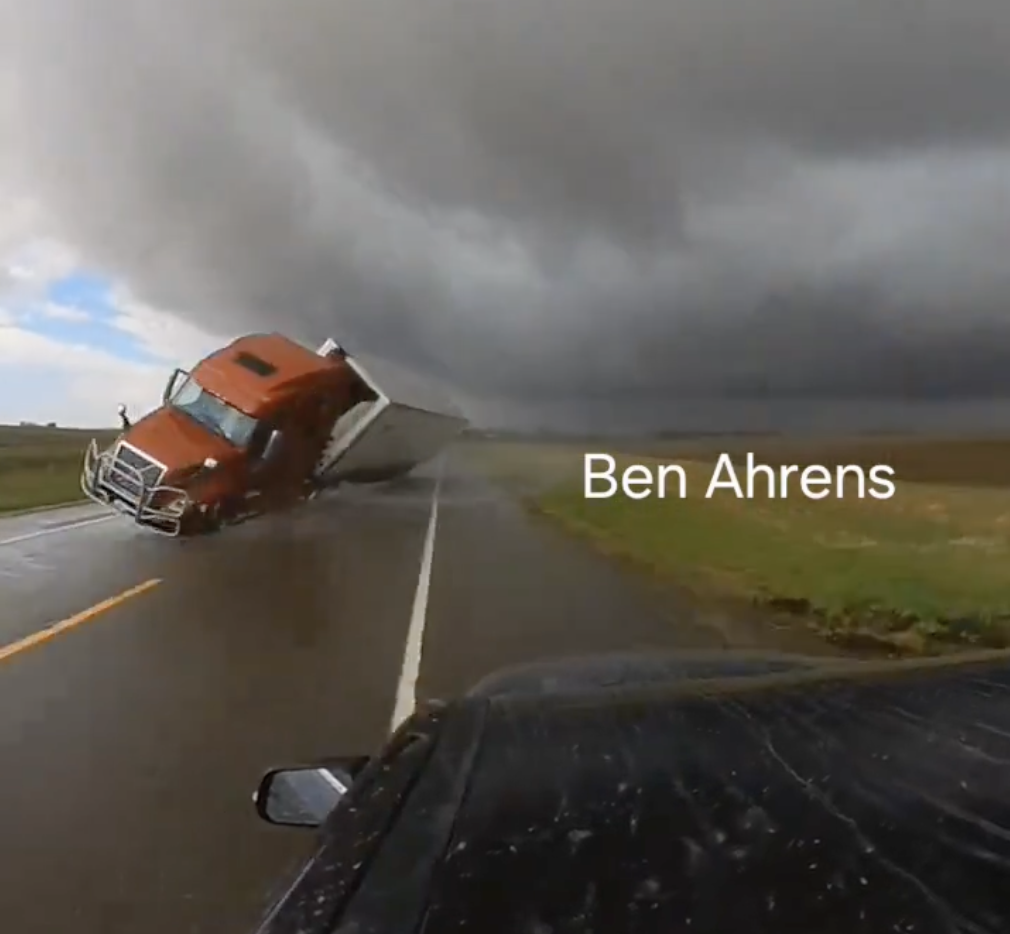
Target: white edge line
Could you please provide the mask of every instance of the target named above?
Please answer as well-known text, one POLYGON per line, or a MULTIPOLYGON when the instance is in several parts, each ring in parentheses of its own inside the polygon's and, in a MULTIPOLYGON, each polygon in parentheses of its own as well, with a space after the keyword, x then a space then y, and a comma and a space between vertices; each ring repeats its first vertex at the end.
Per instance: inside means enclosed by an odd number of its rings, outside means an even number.
POLYGON ((42 529, 10 538, 0 540, 0 546, 16 544, 45 536, 59 533, 111 520, 117 517, 114 515, 105 515, 65 525, 42 529))
POLYGON ((444 463, 444 458, 440 464, 432 499, 431 511, 421 557, 417 588, 415 594, 397 689, 395 705, 390 727, 390 733, 394 732, 414 711, 416 704, 415 690, 419 672, 437 525, 439 499, 444 463))

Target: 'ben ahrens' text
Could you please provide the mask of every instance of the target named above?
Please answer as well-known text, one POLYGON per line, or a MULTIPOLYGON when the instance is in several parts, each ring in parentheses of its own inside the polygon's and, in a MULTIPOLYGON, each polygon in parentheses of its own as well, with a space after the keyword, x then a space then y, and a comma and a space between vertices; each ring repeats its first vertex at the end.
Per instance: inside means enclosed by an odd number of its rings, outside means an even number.
MULTIPOLYGON (((850 497, 886 500, 894 496, 896 489, 890 478, 895 471, 887 465, 875 465, 867 470, 857 465, 847 465, 830 468, 820 465, 786 465, 772 466, 757 463, 753 453, 746 454, 746 470, 733 464, 730 453, 721 453, 703 496, 710 498, 720 490, 731 492, 738 498, 786 498, 797 493, 809 499, 818 500, 833 496, 839 499, 850 497)), ((688 476, 682 466, 674 464, 658 464, 652 467, 641 464, 631 464, 618 473, 615 459, 606 453, 586 453, 584 457, 584 498, 611 498, 620 492, 630 499, 688 497, 688 476)))

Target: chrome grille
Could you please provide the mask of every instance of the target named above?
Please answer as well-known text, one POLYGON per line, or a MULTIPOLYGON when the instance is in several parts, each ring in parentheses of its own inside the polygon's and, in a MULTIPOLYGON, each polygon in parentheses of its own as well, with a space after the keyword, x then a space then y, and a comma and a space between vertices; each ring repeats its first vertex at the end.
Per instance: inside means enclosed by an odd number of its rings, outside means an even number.
POLYGON ((158 485, 165 473, 165 469, 142 452, 121 443, 118 447, 103 479, 106 485, 132 500, 138 500, 144 488, 150 489, 158 485))
POLYGON ((159 485, 167 469, 125 442, 116 443, 104 452, 99 452, 96 440, 92 439, 85 453, 80 480, 81 490, 88 499, 132 516, 135 522, 158 533, 174 537, 182 534, 182 517, 193 504, 184 489, 159 485))

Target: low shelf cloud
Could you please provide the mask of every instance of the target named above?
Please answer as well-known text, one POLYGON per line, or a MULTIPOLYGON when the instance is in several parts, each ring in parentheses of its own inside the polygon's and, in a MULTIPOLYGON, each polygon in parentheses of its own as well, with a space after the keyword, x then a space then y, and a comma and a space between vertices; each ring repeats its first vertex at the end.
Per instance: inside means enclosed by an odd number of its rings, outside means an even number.
POLYGON ((41 235, 70 245, 86 268, 102 271, 142 303, 217 334, 275 328, 312 343, 334 333, 348 345, 398 358, 449 380, 486 411, 606 422, 622 405, 646 421, 669 423, 686 400, 796 400, 949 403, 1010 396, 1010 6, 997 0, 881 4, 858 0, 479 0, 464 4, 440 0, 309 0, 295 7, 265 1, 37 0, 29 5, 0 0, 0 132, 0 203, 12 206, 0 223, 0 246, 41 235))

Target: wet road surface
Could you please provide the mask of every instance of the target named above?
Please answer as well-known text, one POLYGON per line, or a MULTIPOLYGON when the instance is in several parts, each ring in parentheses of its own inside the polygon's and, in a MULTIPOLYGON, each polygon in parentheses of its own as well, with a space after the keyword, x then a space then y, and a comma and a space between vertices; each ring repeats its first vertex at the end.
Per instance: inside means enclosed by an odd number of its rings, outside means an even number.
POLYGON ((147 535, 88 506, 0 521, 0 803, 0 928, 21 934, 71 929, 77 934, 242 932, 250 927, 311 841, 306 835, 260 824, 249 799, 259 774, 269 766, 332 754, 372 752, 388 733, 400 699, 457 695, 498 666, 542 657, 654 646, 720 647, 720 634, 704 625, 675 617, 669 605, 558 532, 530 519, 503 494, 450 463, 439 480, 432 469, 393 488, 349 490, 285 516, 265 519, 211 538, 182 543, 147 535), (437 488, 437 523, 431 522, 437 488))

